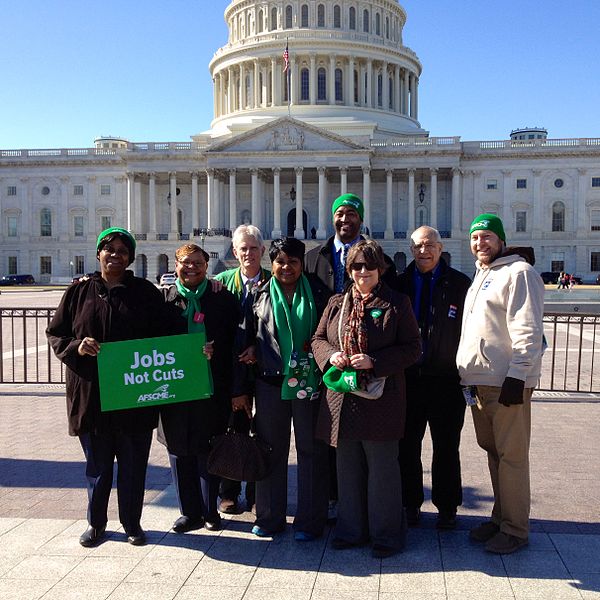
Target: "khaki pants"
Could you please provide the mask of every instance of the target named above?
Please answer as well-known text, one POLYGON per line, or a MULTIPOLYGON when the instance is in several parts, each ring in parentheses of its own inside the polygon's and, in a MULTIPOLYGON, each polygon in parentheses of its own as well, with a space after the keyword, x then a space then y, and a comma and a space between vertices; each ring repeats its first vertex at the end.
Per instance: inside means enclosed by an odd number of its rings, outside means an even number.
POLYGON ((531 398, 533 389, 524 389, 523 404, 506 407, 498 403, 501 387, 477 386, 478 405, 472 407, 472 412, 478 445, 487 452, 489 469, 494 495, 494 503, 491 520, 499 526, 502 532, 527 539, 529 530, 530 496, 529 453, 531 426, 531 398))

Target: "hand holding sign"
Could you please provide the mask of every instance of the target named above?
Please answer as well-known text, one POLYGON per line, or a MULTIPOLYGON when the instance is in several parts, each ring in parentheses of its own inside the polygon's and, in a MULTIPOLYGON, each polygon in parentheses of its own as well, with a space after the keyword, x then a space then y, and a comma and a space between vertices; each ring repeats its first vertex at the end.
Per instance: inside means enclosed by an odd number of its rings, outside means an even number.
POLYGON ((78 348, 78 354, 82 356, 86 355, 93 356, 97 356, 100 351, 100 344, 93 338, 89 337, 85 337, 80 344, 78 348))

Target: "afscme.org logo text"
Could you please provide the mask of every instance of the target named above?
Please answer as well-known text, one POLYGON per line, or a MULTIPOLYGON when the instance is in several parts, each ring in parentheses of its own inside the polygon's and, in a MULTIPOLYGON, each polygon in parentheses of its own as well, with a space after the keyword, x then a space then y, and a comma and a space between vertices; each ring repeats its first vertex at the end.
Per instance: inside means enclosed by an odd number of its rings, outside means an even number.
POLYGON ((169 394, 169 384, 165 384, 160 386, 150 393, 140 395, 137 400, 138 403, 169 399, 175 397, 175 394, 169 394))

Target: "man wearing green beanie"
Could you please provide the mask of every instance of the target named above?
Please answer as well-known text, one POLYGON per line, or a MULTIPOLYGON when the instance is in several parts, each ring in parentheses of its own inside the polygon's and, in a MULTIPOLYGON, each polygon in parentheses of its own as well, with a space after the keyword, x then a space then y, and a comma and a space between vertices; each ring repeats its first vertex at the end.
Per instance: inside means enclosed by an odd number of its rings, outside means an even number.
POLYGON ((531 396, 540 376, 543 345, 544 286, 541 277, 533 268, 533 248, 507 248, 503 223, 498 216, 487 213, 475 217, 469 229, 471 251, 476 258, 476 274, 465 300, 462 329, 456 360, 467 403, 471 408, 478 444, 487 452, 494 497, 491 519, 470 530, 470 540, 484 544, 488 552, 503 554, 511 553, 528 544, 530 502, 529 453, 531 422, 531 396))
MULTIPOLYGON (((330 291, 331 295, 343 292, 349 278, 345 268, 345 260, 350 247, 363 238, 360 231, 364 216, 364 205, 362 199, 351 193, 345 193, 336 198, 332 204, 332 217, 335 234, 321 245, 314 248, 305 255, 304 269, 307 274, 312 274, 319 278, 326 289, 330 291)), ((337 481, 335 463, 335 449, 330 448, 330 506, 329 519, 333 520, 335 516, 335 506, 337 498, 337 481)), ((381 279, 393 288, 396 289, 396 269, 392 260, 385 254, 385 261, 388 267, 381 279)))

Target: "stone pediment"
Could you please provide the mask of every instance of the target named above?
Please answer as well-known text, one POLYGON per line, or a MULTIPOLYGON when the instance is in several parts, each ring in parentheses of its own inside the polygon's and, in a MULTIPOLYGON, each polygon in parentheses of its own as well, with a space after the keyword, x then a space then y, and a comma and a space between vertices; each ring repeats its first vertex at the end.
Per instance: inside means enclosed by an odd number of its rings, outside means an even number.
POLYGON ((355 143, 350 140, 320 128, 312 126, 298 120, 285 117, 266 124, 217 144, 210 148, 209 153, 218 152, 238 152, 242 153, 253 152, 293 152, 297 151, 312 152, 325 152, 365 150, 365 147, 355 143))

